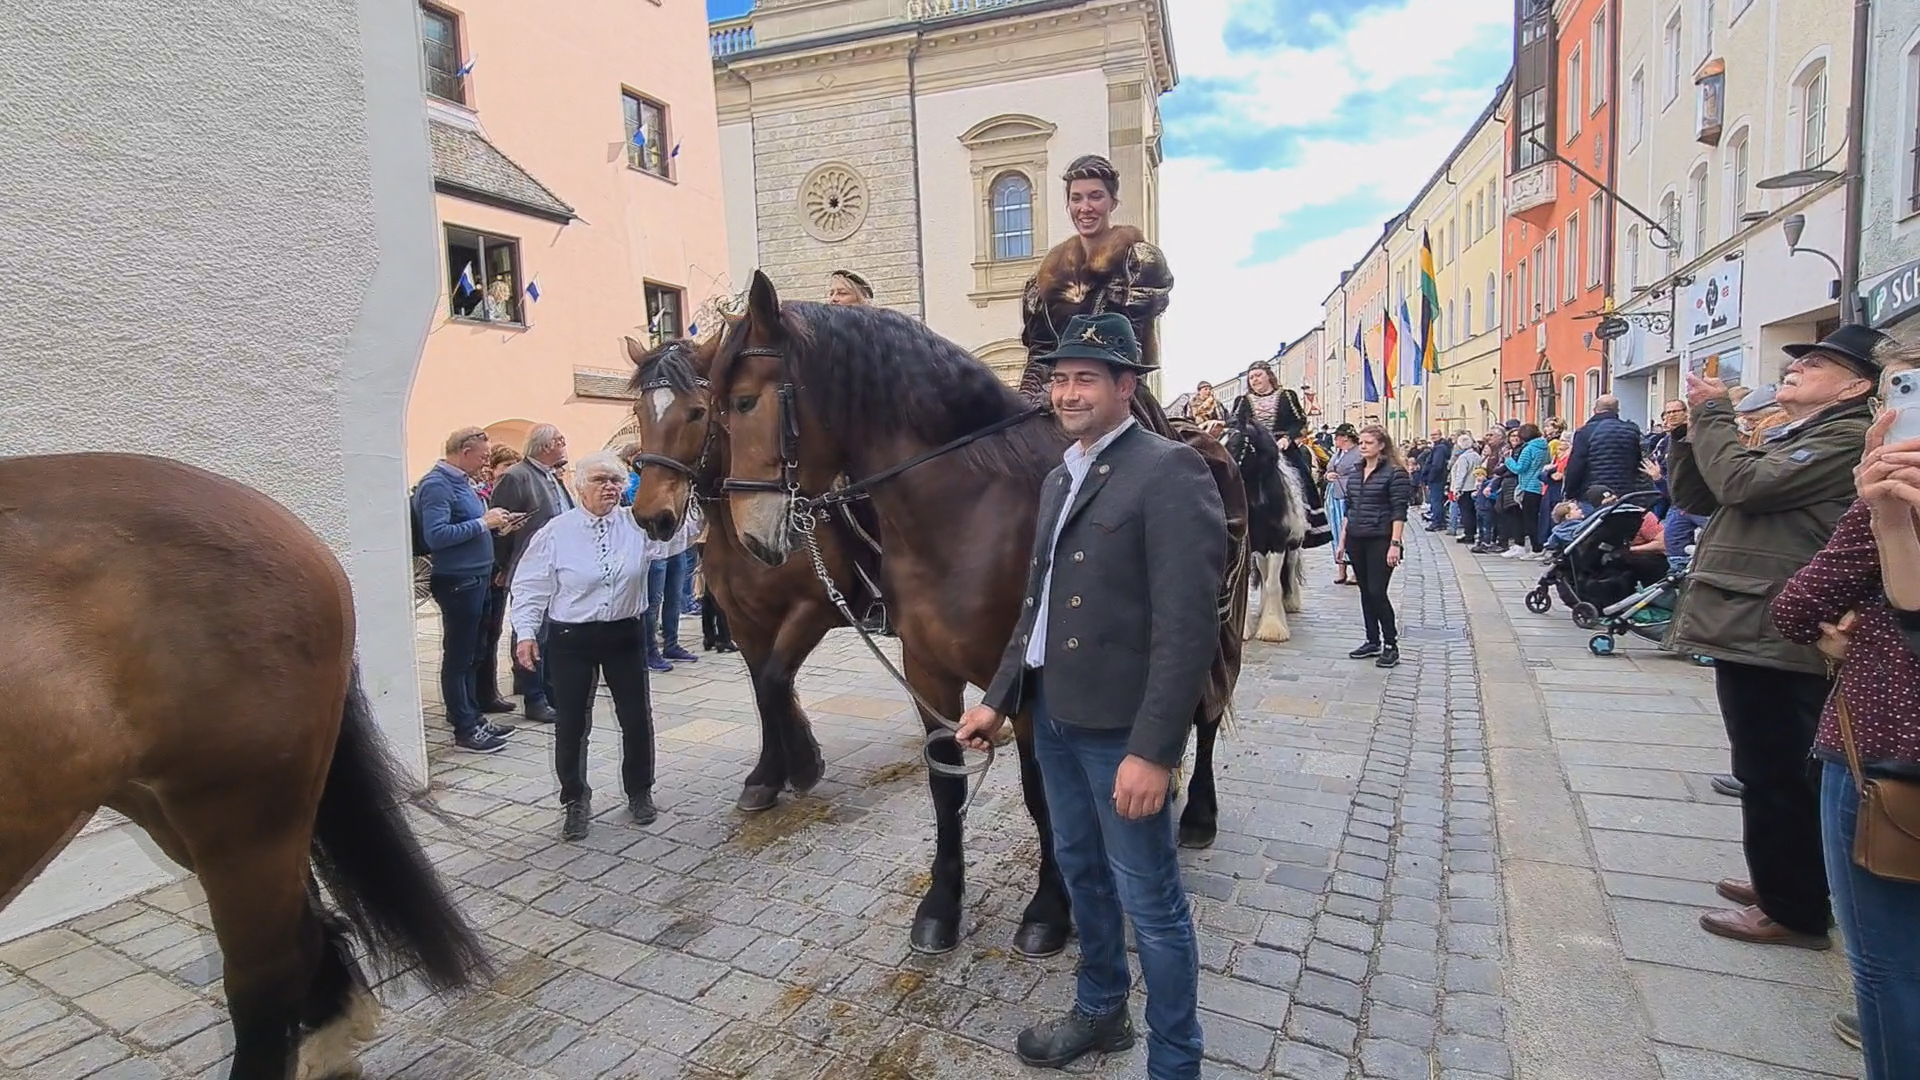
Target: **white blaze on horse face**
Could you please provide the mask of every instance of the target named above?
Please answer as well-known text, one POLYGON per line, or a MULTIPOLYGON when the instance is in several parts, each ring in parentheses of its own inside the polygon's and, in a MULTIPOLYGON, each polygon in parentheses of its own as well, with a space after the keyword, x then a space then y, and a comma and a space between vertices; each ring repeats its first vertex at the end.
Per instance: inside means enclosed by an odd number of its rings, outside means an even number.
POLYGON ((663 387, 653 390, 649 398, 655 422, 661 422, 672 405, 673 401, 673 394, 670 388, 663 387))

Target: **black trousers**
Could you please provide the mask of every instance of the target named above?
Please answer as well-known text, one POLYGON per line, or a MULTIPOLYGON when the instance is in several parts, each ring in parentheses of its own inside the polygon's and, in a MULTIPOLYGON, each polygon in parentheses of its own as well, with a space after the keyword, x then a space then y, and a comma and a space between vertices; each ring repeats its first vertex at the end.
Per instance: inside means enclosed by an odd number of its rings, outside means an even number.
POLYGON ((1389 536, 1361 537, 1349 534, 1346 543, 1346 551, 1359 588, 1367 642, 1397 646, 1397 618, 1388 596, 1388 589, 1393 571, 1386 561, 1391 540, 1389 536))
POLYGON ((651 792, 655 777, 654 729, 640 618, 632 618, 608 622, 550 623, 545 653, 555 712, 555 764, 562 806, 591 797, 587 781, 586 748, 599 676, 604 673, 622 738, 621 768, 624 792, 629 799, 651 792))
POLYGON ((1831 683, 1823 676, 1715 659, 1716 691, 1732 752, 1733 773, 1742 783, 1743 846, 1751 879, 1764 913, 1798 933, 1826 934, 1831 910, 1822 847, 1818 785, 1808 759, 1831 683))
POLYGON ((1472 494, 1469 490, 1455 496, 1455 502, 1459 509, 1463 537, 1468 544, 1476 542, 1478 535, 1477 513, 1472 494))
POLYGON ((1536 553, 1542 549, 1536 525, 1539 518, 1542 494, 1522 492, 1520 496, 1520 504, 1516 507, 1505 507, 1500 511, 1502 539, 1508 546, 1523 544, 1536 553))
POLYGON ((508 591, 504 586, 490 584, 482 619, 482 635, 474 668, 476 687, 476 704, 483 707, 500 700, 502 696, 497 685, 497 672, 499 648, 508 607, 508 591))

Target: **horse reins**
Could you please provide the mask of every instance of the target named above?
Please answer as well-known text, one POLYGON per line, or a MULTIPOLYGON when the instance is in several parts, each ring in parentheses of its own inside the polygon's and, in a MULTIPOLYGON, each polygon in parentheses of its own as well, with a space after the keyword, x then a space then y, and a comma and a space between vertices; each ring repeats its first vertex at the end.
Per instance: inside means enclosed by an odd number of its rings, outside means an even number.
MULTIPOLYGON (((926 463, 1010 429, 1046 411, 1043 406, 1033 406, 856 481, 817 496, 804 496, 799 489, 799 421, 797 409, 798 386, 785 376, 776 389, 780 476, 776 479, 723 479, 722 493, 780 494, 789 500, 789 528, 804 541, 816 576, 830 601, 891 678, 905 690, 915 705, 939 726, 925 735, 921 750, 924 763, 933 775, 974 780, 959 813, 963 820, 976 799, 995 758, 995 748, 990 744, 978 765, 950 764, 933 756, 934 745, 948 740, 958 746, 959 723, 928 702, 912 685, 854 615, 848 601, 832 578, 816 533, 822 511, 838 507, 851 523, 850 503, 871 497, 873 487, 926 463)), ((780 360, 784 376, 790 367, 782 350, 750 345, 736 355, 780 360)), ((877 551, 880 546, 853 522, 856 531, 877 551)))

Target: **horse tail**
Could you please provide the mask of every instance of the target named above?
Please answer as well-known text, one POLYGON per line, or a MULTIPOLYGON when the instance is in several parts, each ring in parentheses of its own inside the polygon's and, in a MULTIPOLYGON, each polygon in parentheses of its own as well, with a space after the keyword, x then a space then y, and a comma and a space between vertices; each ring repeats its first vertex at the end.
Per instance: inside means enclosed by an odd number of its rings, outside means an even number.
POLYGON ((404 816, 404 784, 395 761, 374 723, 355 663, 332 760, 318 807, 312 845, 314 871, 373 956, 395 971, 416 967, 435 990, 463 989, 491 973, 492 963, 478 934, 457 909, 404 816))

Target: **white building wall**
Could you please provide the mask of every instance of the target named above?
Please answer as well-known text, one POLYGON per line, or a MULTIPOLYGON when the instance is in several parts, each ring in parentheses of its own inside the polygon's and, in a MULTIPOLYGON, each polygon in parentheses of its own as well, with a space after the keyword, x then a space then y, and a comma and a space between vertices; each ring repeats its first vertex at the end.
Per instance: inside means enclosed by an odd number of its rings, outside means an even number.
MULTIPOLYGON (((1005 114, 1029 115, 1056 125, 1048 144, 1048 169, 1035 188, 1036 215, 1045 214, 1047 243, 1056 244, 1072 234, 1060 183, 1054 179, 1079 154, 1109 152, 1107 80, 1098 69, 922 94, 918 105, 921 195, 928 323, 936 331, 971 350, 1021 333, 1018 299, 977 306, 968 296, 975 290, 976 216, 987 214, 986 206, 976 206, 969 148, 959 138, 978 123, 1005 114)), ((1142 198, 1141 192, 1121 191, 1122 202, 1142 198)))
MULTIPOLYGON (((273 0, 197 6, 193 16, 140 0, 43 0, 0 35, 0 159, 7 162, 7 212, 0 215, 0 243, 13 285, 0 296, 0 453, 23 454, 86 450, 148 452, 184 460, 241 480, 277 498, 309 523, 340 555, 354 586, 363 679, 380 726, 417 779, 426 767, 415 661, 403 448, 405 405, 438 289, 432 197, 422 103, 417 5, 411 0, 318 0, 292 8, 273 0)), ((167 876, 156 849, 119 828, 76 844, 0 918, 0 940, 102 906, 167 876)))
POLYGON ((1868 65, 1865 152, 1865 200, 1861 255, 1861 278, 1866 286, 1899 265, 1920 258, 1920 214, 1910 202, 1916 132, 1920 132, 1920 0, 1877 0, 1872 9, 1868 65))
POLYGON ((728 242, 730 286, 734 293, 744 289, 751 280, 752 271, 760 265, 758 246, 759 228, 754 169, 754 137, 752 120, 722 125, 719 129, 723 192, 728 242))

